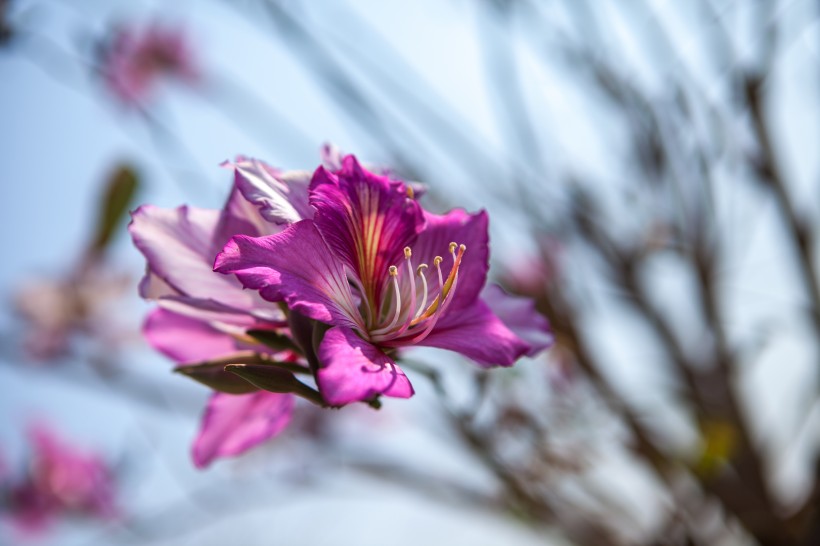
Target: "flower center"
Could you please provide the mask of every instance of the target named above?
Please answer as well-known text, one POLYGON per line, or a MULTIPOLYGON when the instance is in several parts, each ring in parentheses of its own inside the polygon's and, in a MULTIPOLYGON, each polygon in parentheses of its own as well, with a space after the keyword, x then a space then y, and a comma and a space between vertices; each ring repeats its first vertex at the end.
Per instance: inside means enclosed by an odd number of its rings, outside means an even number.
POLYGON ((369 332, 371 340, 386 346, 395 346, 416 343, 427 337, 453 298, 457 286, 458 272, 467 246, 451 242, 449 246, 449 252, 452 257, 452 264, 446 278, 442 270, 443 257, 437 255, 433 261, 434 271, 429 271, 436 281, 437 291, 431 286, 426 274, 430 267, 424 262, 414 269, 412 261, 412 251, 410 247, 404 248, 405 265, 402 269, 393 264, 388 268, 389 280, 392 286, 381 306, 383 313, 376 313, 381 319, 369 332))

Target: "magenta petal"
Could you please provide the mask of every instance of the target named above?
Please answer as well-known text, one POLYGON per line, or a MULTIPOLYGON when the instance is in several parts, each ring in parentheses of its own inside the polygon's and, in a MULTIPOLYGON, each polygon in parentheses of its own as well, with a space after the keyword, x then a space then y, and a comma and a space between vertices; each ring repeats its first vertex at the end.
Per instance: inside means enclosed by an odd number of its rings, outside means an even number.
POLYGON ((152 311, 148 316, 143 328, 144 335, 150 345, 176 362, 183 363, 200 361, 227 355, 236 352, 237 348, 234 338, 213 328, 207 323, 197 319, 185 316, 160 308, 152 311))
POLYGON ((502 288, 496 285, 488 285, 482 293, 482 298, 502 321, 508 327, 519 337, 529 344, 531 348, 526 356, 533 356, 539 352, 551 346, 554 340, 548 320, 542 315, 536 311, 534 302, 528 298, 508 295, 502 288))
POLYGON ((253 203, 266 220, 277 224, 288 223, 295 223, 301 220, 312 218, 313 211, 308 202, 308 189, 311 178, 311 173, 304 171, 281 172, 258 160, 239 156, 234 164, 227 162, 222 165, 233 167, 235 171, 235 185, 249 203, 253 203))
POLYGON ((357 326, 361 319, 353 299, 347 279, 341 267, 318 232, 312 221, 304 220, 288 227, 285 231, 271 236, 255 238, 243 236, 234 237, 217 257, 214 270, 223 273, 234 273, 245 287, 259 290, 262 296, 270 301, 285 301, 290 308, 298 311, 311 318, 324 322, 357 326))
MULTIPOLYGON (((214 274, 212 267, 214 254, 213 239, 220 220, 220 211, 182 207, 175 209, 162 209, 151 206, 142 206, 133 213, 129 229, 135 244, 147 259, 149 271, 164 282, 164 292, 170 287, 180 294, 197 298, 212 299, 239 309, 251 309, 256 302, 253 294, 242 290, 240 285, 229 276, 214 274)), ((143 284, 143 289, 146 293, 150 291, 150 279, 143 284)))
POLYGON ((381 292, 390 266, 400 264, 403 260, 403 247, 412 244, 424 224, 422 210, 416 202, 408 197, 405 186, 392 181, 386 177, 376 175, 362 168, 353 156, 346 156, 343 161, 342 169, 336 173, 332 173, 321 167, 315 172, 310 189, 310 202, 316 209, 314 219, 319 230, 330 247, 339 257, 361 280, 367 296, 372 301, 381 301, 381 292))
POLYGON ((289 423, 294 403, 293 395, 260 391, 241 395, 218 393, 212 395, 204 413, 200 431, 194 443, 192 452, 194 463, 198 468, 205 468, 216 458, 238 455, 281 432, 289 423))
POLYGON ((392 397, 408 398, 414 394, 413 388, 405 375, 395 362, 378 348, 357 336, 352 330, 342 327, 334 327, 326 333, 318 351, 318 357, 321 366, 317 374, 317 383, 324 398, 329 404, 338 406, 358 401, 368 400, 379 394, 392 397))
POLYGON ((485 210, 472 214, 458 208, 443 215, 432 214, 425 211, 426 225, 413 246, 413 264, 427 263, 430 267, 428 280, 430 287, 437 287, 438 281, 433 269, 434 257, 439 256, 444 258, 441 266, 445 279, 452 265, 452 259, 449 254, 449 244, 453 242, 466 245, 466 249, 459 269, 457 289, 449 306, 449 311, 454 311, 471 305, 478 297, 485 284, 489 265, 489 253, 488 216, 485 210))
POLYGON ((442 348, 460 353, 485 366, 511 366, 519 358, 530 352, 531 346, 515 334, 496 316, 486 303, 479 299, 469 307, 463 309, 456 313, 446 313, 428 337, 418 343, 420 345, 442 348))

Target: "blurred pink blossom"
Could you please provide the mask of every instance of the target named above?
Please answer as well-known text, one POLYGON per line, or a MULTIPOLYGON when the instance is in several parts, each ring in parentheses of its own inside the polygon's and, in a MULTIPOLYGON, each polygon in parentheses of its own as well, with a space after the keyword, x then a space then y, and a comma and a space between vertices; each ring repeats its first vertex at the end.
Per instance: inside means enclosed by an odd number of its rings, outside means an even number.
POLYGON ((78 273, 65 278, 43 278, 30 280, 18 288, 14 303, 16 310, 27 325, 24 341, 25 352, 35 360, 48 361, 70 354, 72 336, 83 333, 109 346, 115 346, 128 334, 125 325, 112 321, 111 305, 122 297, 131 284, 130 276, 111 272, 100 264, 90 264, 78 273))
POLYGON ((551 285, 555 284, 560 274, 561 266, 560 262, 563 251, 563 246, 557 238, 545 237, 539 243, 540 249, 537 253, 523 254, 513 261, 514 266, 508 268, 502 273, 501 282, 514 293, 536 298, 545 293, 551 285))
POLYGON ((130 25, 116 28, 110 40, 103 49, 102 62, 102 71, 109 88, 124 104, 141 105, 150 99, 160 81, 167 79, 174 79, 193 86, 200 80, 200 73, 196 66, 188 37, 181 29, 162 25, 155 22, 145 26, 130 25))
POLYGON ((6 516, 19 533, 25 536, 43 534, 60 516, 87 516, 108 519, 116 517, 118 513, 115 500, 115 490, 112 473, 102 458, 96 454, 81 450, 63 440, 49 427, 39 424, 29 429, 29 440, 31 444, 31 455, 27 472, 19 479, 7 478, 8 486, 6 516))

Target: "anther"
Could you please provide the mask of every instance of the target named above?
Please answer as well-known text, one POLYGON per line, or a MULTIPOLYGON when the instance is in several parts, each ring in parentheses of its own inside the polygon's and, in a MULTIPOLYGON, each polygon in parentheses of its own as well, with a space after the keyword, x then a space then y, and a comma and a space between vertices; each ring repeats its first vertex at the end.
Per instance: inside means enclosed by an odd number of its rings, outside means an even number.
POLYGON ((436 256, 433 262, 435 267, 438 267, 441 263, 443 260, 444 259, 440 256, 436 256))
POLYGON ((449 251, 451 254, 455 252, 455 250, 458 246, 458 244, 454 242, 450 242, 449 245, 449 251))
POLYGON ((416 274, 420 276, 424 275, 423 274, 423 270, 428 268, 428 265, 423 263, 416 268, 416 274))
POLYGON ((406 188, 406 193, 408 198, 410 199, 414 199, 414 190, 411 185, 407 185, 406 188))
POLYGON ((404 254, 406 259, 407 259, 411 258, 412 254, 412 251, 410 247, 405 247, 404 250, 404 254))
POLYGON ((389 268, 389 272, 390 276, 396 277, 398 274, 398 270, 396 266, 395 265, 391 265, 389 268))
POLYGON ((462 252, 466 251, 466 245, 462 244, 460 245, 459 246, 459 250, 462 252))

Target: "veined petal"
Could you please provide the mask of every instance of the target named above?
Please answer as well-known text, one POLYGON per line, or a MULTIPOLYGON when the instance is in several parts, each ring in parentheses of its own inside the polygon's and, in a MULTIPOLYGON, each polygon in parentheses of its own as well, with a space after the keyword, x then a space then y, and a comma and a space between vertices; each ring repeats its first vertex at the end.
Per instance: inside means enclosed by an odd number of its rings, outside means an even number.
MULTIPOLYGON (((478 297, 486 281, 489 264, 489 253, 488 216, 485 211, 471 214, 461 209, 455 209, 443 215, 437 215, 425 211, 426 226, 420 234, 412 248, 414 264, 426 263, 431 267, 428 271, 432 274, 433 259, 437 256, 444 257, 441 266, 445 278, 453 262, 449 255, 449 243, 465 244, 466 249, 458 271, 458 284, 447 312, 450 312, 470 306, 478 297)), ((432 279, 428 282, 431 287, 435 286, 437 281, 432 279)))
POLYGON ((362 168, 353 156, 346 156, 343 161, 342 169, 334 174, 322 167, 315 172, 310 188, 310 202, 316 209, 314 219, 319 230, 330 247, 339 257, 361 280, 369 306, 380 301, 389 266, 400 263, 403 256, 403 248, 413 242, 424 224, 422 209, 414 200, 409 198, 405 187, 397 184, 386 177, 373 174, 362 168))
POLYGON ((239 156, 234 163, 226 162, 222 166, 232 167, 235 172, 235 185, 248 201, 255 205, 266 220, 277 224, 292 223, 312 218, 313 211, 308 202, 308 188, 310 184, 311 174, 306 171, 295 171, 285 172, 279 171, 259 160, 239 156))
POLYGON ((528 298, 509 295, 500 287, 496 285, 488 285, 482 293, 482 298, 509 329, 520 338, 530 345, 530 350, 526 356, 533 356, 539 352, 548 348, 552 345, 554 340, 548 320, 542 315, 536 311, 534 302, 528 298))
POLYGON ((197 319, 185 316, 160 308, 152 311, 148 316, 143 327, 143 332, 146 339, 151 346, 178 363, 183 363, 201 361, 228 355, 237 352, 237 347, 235 338, 214 328, 207 323, 197 319))
POLYGON ((200 299, 183 296, 167 296, 158 300, 157 304, 163 309, 201 321, 212 323, 220 323, 243 329, 284 327, 287 323, 284 313, 278 306, 259 297, 259 306, 249 310, 242 310, 227 306, 213 300, 200 299))
POLYGON ((498 318, 484 301, 476 299, 471 306, 456 311, 448 310, 430 334, 417 344, 451 350, 464 355, 484 366, 511 366, 519 358, 529 353, 531 349, 530 345, 519 337, 498 318))
MULTIPOLYGON (((243 291, 238 283, 230 277, 214 274, 212 268, 214 235, 220 219, 220 211, 199 209, 184 206, 176 209, 162 209, 151 206, 142 206, 133 213, 129 229, 134 243, 147 259, 150 272, 162 280, 167 290, 168 286, 183 295, 205 299, 212 299, 239 309, 251 309, 256 301, 252 293, 243 291)), ((151 285, 149 280, 144 286, 151 285)))
POLYGON ((270 301, 285 301, 289 307, 309 317, 322 322, 363 328, 360 315, 353 300, 349 284, 341 266, 324 241, 311 220, 305 220, 290 226, 279 234, 256 238, 241 236, 234 237, 217 257, 214 267, 215 271, 235 274, 246 288, 259 289, 261 296, 270 301))
POLYGON ((268 221, 263 217, 255 205, 247 200, 236 186, 231 191, 223 209, 212 240, 211 255, 215 256, 232 236, 242 234, 252 236, 268 235, 282 230, 279 226, 268 221))
POLYGON ((192 454, 195 465, 199 468, 207 467, 215 458, 238 455, 281 432, 289 424, 295 400, 292 395, 260 391, 252 393, 237 395, 218 393, 212 395, 204 413, 200 431, 193 445, 192 454))
POLYGON ((317 374, 317 382, 320 392, 329 404, 339 406, 358 401, 369 400, 379 394, 392 397, 408 398, 414 394, 413 388, 405 375, 395 362, 378 348, 358 336, 351 329, 337 326, 327 331, 319 347, 318 356, 321 366, 317 374))

